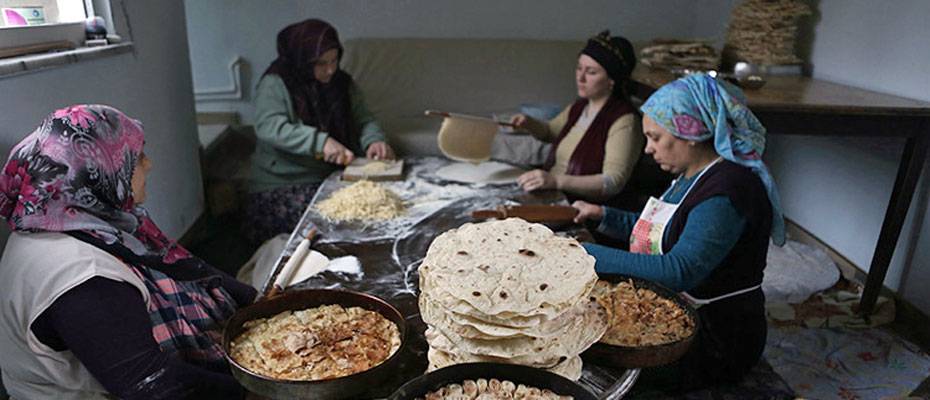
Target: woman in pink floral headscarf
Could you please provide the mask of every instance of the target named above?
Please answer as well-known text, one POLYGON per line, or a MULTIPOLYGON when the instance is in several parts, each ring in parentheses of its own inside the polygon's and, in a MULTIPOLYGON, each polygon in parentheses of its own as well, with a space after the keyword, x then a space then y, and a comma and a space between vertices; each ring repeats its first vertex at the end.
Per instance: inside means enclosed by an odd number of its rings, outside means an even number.
POLYGON ((14 398, 103 398, 110 395, 128 399, 169 398, 243 398, 244 391, 229 374, 218 336, 220 326, 237 308, 253 301, 255 291, 203 262, 163 234, 140 205, 145 198, 145 177, 152 165, 143 152, 144 136, 141 123, 108 106, 81 105, 55 111, 31 134, 13 148, 0 177, 0 214, 13 230, 0 263, 0 368, 5 386, 14 398))

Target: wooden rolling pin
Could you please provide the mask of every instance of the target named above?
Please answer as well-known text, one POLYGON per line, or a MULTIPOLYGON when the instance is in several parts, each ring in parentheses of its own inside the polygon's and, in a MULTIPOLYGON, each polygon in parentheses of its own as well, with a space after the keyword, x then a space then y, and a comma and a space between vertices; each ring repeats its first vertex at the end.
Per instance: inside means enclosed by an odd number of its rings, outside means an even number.
POLYGON ((262 296, 262 299, 268 299, 274 297, 282 292, 288 285, 294 273, 308 253, 313 240, 317 236, 317 231, 314 226, 301 241, 293 253, 283 265, 279 262, 276 266, 265 288, 265 292, 262 296))
POLYGON ((503 219, 513 217, 521 218, 529 222, 573 222, 574 218, 577 214, 578 210, 570 206, 542 205, 534 205, 502 206, 496 209, 488 210, 479 210, 473 211, 471 215, 473 219, 492 219, 490 218, 503 219))

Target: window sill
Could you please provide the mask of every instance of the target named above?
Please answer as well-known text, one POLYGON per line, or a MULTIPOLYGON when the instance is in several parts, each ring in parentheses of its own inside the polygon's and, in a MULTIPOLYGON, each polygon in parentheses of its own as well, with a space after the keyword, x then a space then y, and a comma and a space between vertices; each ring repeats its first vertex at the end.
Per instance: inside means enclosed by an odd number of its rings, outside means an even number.
POLYGON ((133 48, 132 41, 110 45, 95 47, 81 47, 73 50, 36 54, 0 59, 0 79, 66 65, 131 52, 133 48))

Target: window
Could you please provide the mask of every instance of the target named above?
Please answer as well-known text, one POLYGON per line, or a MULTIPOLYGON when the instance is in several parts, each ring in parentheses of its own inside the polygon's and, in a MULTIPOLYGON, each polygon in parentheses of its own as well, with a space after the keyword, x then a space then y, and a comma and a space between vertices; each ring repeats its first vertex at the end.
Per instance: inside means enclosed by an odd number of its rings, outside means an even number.
POLYGON ((130 38, 108 36, 118 32, 129 33, 129 26, 121 0, 0 0, 0 79, 16 75, 87 60, 130 52, 133 46, 130 38), (86 16, 96 16, 102 18, 107 35, 107 40, 87 41, 85 31, 86 16), (123 10, 115 22, 111 10, 123 10))
POLYGON ((93 0, 0 0, 0 58, 58 49, 72 48, 84 45, 84 21, 88 15, 94 15, 93 0))
POLYGON ((0 0, 0 11, 2 11, 2 18, 0 18, 0 27, 29 26, 83 21, 87 15, 86 8, 87 4, 82 0, 0 0))

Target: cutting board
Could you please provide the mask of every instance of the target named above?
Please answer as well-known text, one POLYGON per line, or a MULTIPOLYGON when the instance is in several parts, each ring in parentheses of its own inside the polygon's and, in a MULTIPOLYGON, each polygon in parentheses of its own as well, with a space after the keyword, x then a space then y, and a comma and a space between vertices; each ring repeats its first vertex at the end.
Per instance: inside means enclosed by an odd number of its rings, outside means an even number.
POLYGON ((380 181, 403 180, 403 168, 404 164, 403 160, 385 160, 381 161, 365 158, 355 159, 355 160, 345 168, 342 175, 342 179, 346 181, 356 181, 365 179, 375 181, 380 181), (384 170, 371 169, 370 163, 383 163, 388 164, 384 170))

